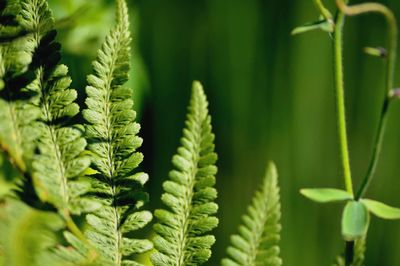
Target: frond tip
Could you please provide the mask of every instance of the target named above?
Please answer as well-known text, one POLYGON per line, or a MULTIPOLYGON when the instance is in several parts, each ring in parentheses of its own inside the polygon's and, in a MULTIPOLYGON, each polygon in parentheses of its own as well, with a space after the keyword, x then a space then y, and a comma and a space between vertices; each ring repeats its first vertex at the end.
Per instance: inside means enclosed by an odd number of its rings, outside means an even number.
POLYGON ((163 187, 165 192, 162 196, 162 201, 166 205, 165 209, 156 210, 155 215, 157 222, 154 227, 157 234, 154 240, 154 245, 157 251, 150 257, 155 266, 199 265, 207 261, 211 255, 211 247, 215 241, 214 236, 208 233, 218 225, 218 220, 215 216, 218 206, 214 201, 218 194, 214 187, 217 170, 215 165, 217 158, 214 148, 214 135, 211 130, 211 118, 208 112, 208 103, 200 82, 194 82, 185 128, 181 140, 181 146, 172 160, 175 169, 169 173, 170 180, 164 182, 163 187))
POLYGON ((269 163, 263 183, 260 189, 256 192, 251 204, 248 208, 247 214, 242 217, 243 223, 239 228, 239 233, 231 236, 231 246, 227 248, 228 258, 222 259, 222 266, 262 266, 277 266, 282 265, 282 261, 279 255, 280 250, 278 245, 280 238, 280 232, 281 228, 280 221, 281 214, 280 207, 280 201, 277 171, 273 162, 269 163))

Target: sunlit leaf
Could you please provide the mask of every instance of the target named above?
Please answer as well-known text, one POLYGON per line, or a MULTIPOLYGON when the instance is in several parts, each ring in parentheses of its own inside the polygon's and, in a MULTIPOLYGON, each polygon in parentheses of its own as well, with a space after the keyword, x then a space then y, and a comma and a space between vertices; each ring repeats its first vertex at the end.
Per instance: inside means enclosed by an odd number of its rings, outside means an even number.
POLYGON ((361 201, 366 207, 370 212, 379 217, 385 219, 400 219, 400 209, 398 208, 392 207, 383 203, 374 200, 366 199, 362 199, 361 201))
POLYGON ((301 188, 300 193, 309 199, 314 201, 316 202, 323 203, 339 201, 343 201, 352 199, 353 197, 351 194, 346 191, 338 189, 326 188, 316 188, 314 189, 302 189, 301 188))

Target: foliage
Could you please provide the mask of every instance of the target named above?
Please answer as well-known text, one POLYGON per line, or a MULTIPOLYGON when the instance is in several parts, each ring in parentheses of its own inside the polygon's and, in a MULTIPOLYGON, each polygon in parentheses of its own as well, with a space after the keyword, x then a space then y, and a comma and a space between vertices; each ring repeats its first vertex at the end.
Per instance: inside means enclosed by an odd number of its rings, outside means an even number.
POLYGON ((322 20, 318 22, 299 27, 293 30, 292 34, 304 33, 311 30, 320 29, 329 33, 333 40, 334 54, 334 78, 336 98, 336 109, 337 125, 344 183, 346 191, 328 188, 319 189, 302 189, 300 192, 309 199, 321 203, 336 201, 346 201, 342 215, 341 228, 342 236, 346 243, 345 258, 345 265, 362 264, 364 256, 366 236, 368 231, 370 216, 370 212, 381 218, 388 219, 400 219, 400 209, 388 206, 380 202, 363 198, 373 179, 380 154, 384 134, 387 122, 389 107, 394 99, 398 98, 397 91, 394 87, 394 73, 396 65, 396 59, 398 31, 396 19, 392 11, 381 3, 362 3, 350 6, 346 0, 335 0, 338 9, 335 18, 320 0, 313 0, 320 13, 322 20), (346 121, 343 54, 343 30, 345 22, 345 16, 355 16, 367 13, 377 13, 383 16, 386 20, 388 28, 388 49, 366 48, 365 53, 387 59, 386 68, 385 96, 382 105, 376 135, 366 173, 355 194, 353 188, 353 183, 350 164, 346 121))
POLYGON ((172 160, 175 169, 169 173, 170 180, 164 182, 163 187, 165 192, 162 196, 162 201, 167 208, 156 210, 155 215, 157 219, 154 229, 157 234, 154 241, 157 252, 152 255, 152 262, 156 265, 200 265, 207 261, 211 255, 211 247, 215 241, 214 236, 208 233, 218 225, 218 220, 215 216, 218 206, 214 201, 218 194, 214 187, 217 170, 215 163, 218 157, 214 151, 214 135, 211 130, 211 118, 208 112, 208 103, 200 83, 194 81, 186 123, 181 140, 181 146, 172 160))
MULTIPOLYGON (((126 86, 130 69, 130 38, 128 9, 125 0, 116 0, 116 25, 107 36, 93 63, 94 73, 87 77, 85 109, 80 111, 78 91, 72 88, 67 66, 61 63, 61 45, 55 41, 57 27, 46 0, 9 0, 0 3, 0 142, 1 189, 0 194, 0 265, 14 266, 29 265, 142 265, 137 256, 153 249, 153 242, 143 237, 143 229, 152 219, 152 213, 144 208, 149 198, 144 188, 149 176, 137 170, 144 157, 138 150, 143 140, 138 136, 140 125, 135 122, 136 113, 133 109, 132 90, 126 86)), ((217 158, 206 96, 200 83, 194 81, 186 124, 180 146, 172 161, 175 168, 163 185, 165 193, 161 197, 166 208, 154 211, 156 218, 154 243, 155 249, 150 258, 155 265, 199 265, 209 260, 215 239, 211 232, 218 225, 215 182, 217 158)), ((280 210, 276 171, 272 163, 262 188, 256 195, 245 222, 256 238, 250 239, 260 250, 255 260, 268 265, 280 265, 278 242, 280 210), (250 217, 259 219, 255 227, 246 222, 250 217)))
POLYGON ((125 1, 117 1, 117 25, 106 38, 105 42, 99 52, 96 60, 93 64, 94 74, 88 76, 88 80, 86 105, 88 109, 84 110, 83 115, 87 122, 86 133, 89 143, 88 149, 91 153, 93 169, 97 172, 91 177, 93 199, 97 200, 103 207, 91 215, 87 215, 87 222, 93 227, 86 232, 88 238, 96 247, 110 264, 117 265, 133 263, 132 256, 145 252, 153 248, 149 240, 132 238, 132 233, 143 227, 152 220, 152 213, 140 209, 146 203, 148 197, 142 188, 149 178, 146 173, 135 173, 135 169, 143 159, 143 155, 137 151, 143 140, 137 136, 140 126, 134 122, 135 113, 132 109, 131 89, 122 86, 128 79, 130 39, 127 9, 125 1))
POLYGON ((236 266, 240 265, 247 266, 265 265, 272 266, 277 266, 282 265, 282 261, 278 254, 280 250, 278 244, 280 237, 280 233, 281 227, 280 223, 281 211, 277 172, 274 163, 269 163, 267 169, 261 188, 256 192, 251 204, 248 208, 247 214, 242 217, 243 223, 239 228, 239 234, 231 236, 231 246, 226 249, 229 257, 222 260, 222 266, 236 266))

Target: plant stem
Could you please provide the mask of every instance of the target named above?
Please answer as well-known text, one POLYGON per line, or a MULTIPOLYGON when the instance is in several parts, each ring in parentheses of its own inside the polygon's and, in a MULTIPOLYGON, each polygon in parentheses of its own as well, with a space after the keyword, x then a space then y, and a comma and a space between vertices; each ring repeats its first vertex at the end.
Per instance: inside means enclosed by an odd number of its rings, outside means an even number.
POLYGON ((336 18, 336 25, 334 35, 334 55, 335 82, 336 100, 337 122, 338 133, 339 137, 340 149, 342 164, 344 179, 345 187, 348 192, 353 196, 353 189, 350 166, 348 147, 347 136, 346 124, 345 109, 344 88, 343 73, 343 57, 342 40, 343 28, 345 16, 343 12, 339 11, 336 18))
MULTIPOLYGON (((342 164, 344 180, 346 190, 352 195, 354 195, 351 173, 347 137, 346 121, 345 104, 344 85, 343 68, 343 30, 345 19, 345 14, 339 9, 335 20, 334 43, 334 61, 335 81, 336 101, 337 123, 338 134, 339 136, 340 149, 342 164)), ((354 255, 354 241, 346 242, 345 256, 346 266, 352 263, 354 255)), ((347 4, 348 0, 346 0, 347 4)))
POLYGON ((347 6, 343 0, 336 0, 338 8, 347 15, 353 16, 366 13, 378 13, 382 15, 386 18, 389 28, 389 38, 388 57, 386 79, 386 86, 388 95, 390 95, 390 91, 393 89, 395 66, 396 61, 397 45, 397 34, 398 32, 396 19, 393 13, 390 9, 383 5, 378 3, 368 3, 360 4, 352 6, 347 6))
POLYGON ((328 9, 323 5, 322 0, 314 0, 314 3, 319 10, 322 15, 326 20, 331 21, 333 19, 332 15, 328 9))
MULTIPOLYGON (((339 45, 341 45, 341 34, 343 26, 343 22, 341 20, 341 15, 356 15, 364 13, 375 12, 384 15, 388 23, 389 29, 389 42, 388 57, 386 79, 386 95, 384 101, 378 126, 378 129, 374 144, 371 158, 366 175, 362 182, 360 187, 356 195, 355 200, 359 200, 365 193, 373 178, 380 153, 385 129, 387 121, 389 106, 392 99, 391 93, 393 88, 396 58, 397 46, 397 23, 395 17, 389 8, 379 3, 367 3, 351 6, 347 6, 348 1, 340 0, 336 0, 339 11, 337 20, 337 27, 335 33, 335 46, 338 51, 335 55, 337 60, 341 52, 339 45), (338 41, 336 34, 339 33, 339 39, 338 41)), ((350 242, 346 242, 346 265, 351 265, 354 255, 354 241, 350 242)), ((337 61, 336 70, 336 71, 340 70, 340 65, 341 61, 337 61)), ((338 77, 336 82, 340 81, 338 77)), ((341 76, 337 74, 339 78, 341 76)))
POLYGON ((350 266, 353 262, 354 256, 354 250, 355 242, 353 241, 346 241, 345 254, 345 264, 346 266, 350 266))
POLYGON ((386 94, 383 105, 373 148, 372 153, 367 172, 356 195, 356 200, 360 199, 364 195, 372 180, 375 172, 380 153, 387 120, 387 116, 392 97, 391 92, 393 88, 397 48, 397 36, 398 32, 396 19, 392 11, 384 5, 377 3, 365 3, 352 6, 348 6, 341 0, 336 0, 337 4, 340 10, 346 14, 352 16, 372 12, 381 14, 386 18, 389 29, 389 40, 388 57, 386 77, 386 94))
POLYGON ((386 97, 383 105, 377 131, 377 135, 376 135, 373 149, 371 157, 368 168, 367 173, 360 186, 358 191, 357 191, 355 199, 358 200, 364 195, 369 186, 371 182, 376 169, 377 164, 378 160, 381 150, 383 139, 384 134, 388 118, 388 113, 391 100, 390 96, 386 97))

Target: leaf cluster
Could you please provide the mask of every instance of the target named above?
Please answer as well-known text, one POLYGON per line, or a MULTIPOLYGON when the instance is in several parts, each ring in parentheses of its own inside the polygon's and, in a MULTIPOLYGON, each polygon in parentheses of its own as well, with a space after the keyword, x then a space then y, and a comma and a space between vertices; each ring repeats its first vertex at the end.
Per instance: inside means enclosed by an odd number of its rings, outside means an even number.
MULTIPOLYGON (((85 107, 78 106, 78 91, 72 88, 67 66, 61 64, 61 45, 57 42, 54 18, 45 0, 9 0, 0 2, 0 152, 0 167, 3 167, 3 155, 18 174, 11 185, 0 192, 0 265, 142 265, 138 256, 152 250, 151 260, 154 265, 199 265, 208 262, 215 239, 212 232, 218 225, 217 211, 216 168, 217 157, 206 95, 200 83, 194 82, 181 144, 172 160, 174 168, 163 185, 164 193, 161 197, 164 207, 155 211, 154 239, 142 237, 147 233, 145 229, 153 218, 153 213, 145 208, 149 198, 144 187, 150 176, 137 170, 144 157, 138 150, 142 143, 133 105, 131 88, 126 87, 130 66, 131 42, 127 4, 124 0, 116 0, 116 24, 106 37, 93 64, 93 73, 87 77, 85 107)), ((228 249, 228 257, 222 261, 222 265, 281 265, 279 254, 280 212, 279 191, 275 166, 270 164, 263 184, 254 197, 237 235, 232 236, 232 245, 228 249)))

